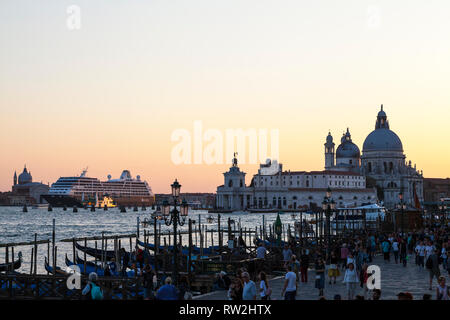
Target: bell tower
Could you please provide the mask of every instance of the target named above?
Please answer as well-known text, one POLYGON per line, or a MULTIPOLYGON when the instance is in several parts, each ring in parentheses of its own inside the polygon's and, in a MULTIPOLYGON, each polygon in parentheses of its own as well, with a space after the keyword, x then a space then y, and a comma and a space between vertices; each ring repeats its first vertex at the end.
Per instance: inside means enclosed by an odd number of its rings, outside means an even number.
POLYGON ((333 141, 333 137, 332 137, 330 132, 329 132, 327 137, 326 138, 326 143, 324 144, 325 150, 325 170, 327 170, 332 169, 335 165, 335 145, 333 141))

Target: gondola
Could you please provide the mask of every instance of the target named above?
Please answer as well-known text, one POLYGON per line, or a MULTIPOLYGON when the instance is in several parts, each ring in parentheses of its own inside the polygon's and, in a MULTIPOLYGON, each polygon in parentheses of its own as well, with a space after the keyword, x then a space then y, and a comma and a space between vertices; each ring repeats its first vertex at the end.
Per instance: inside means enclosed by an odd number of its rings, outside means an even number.
POLYGON ((20 268, 21 267, 22 259, 22 253, 20 252, 19 251, 18 256, 19 259, 13 262, 8 263, 0 264, 0 272, 4 272, 16 270, 20 268))
MULTIPOLYGON (((80 273, 85 275, 89 275, 91 272, 95 272, 98 276, 104 276, 104 269, 100 264, 96 265, 95 263, 86 261, 86 271, 84 271, 84 260, 81 260, 83 259, 77 257, 77 264, 74 264, 68 257, 66 253, 65 262, 68 267, 75 265, 79 267, 77 268, 80 268, 80 273)), ((129 270, 128 272, 127 270, 127 277, 131 277, 130 278, 135 276, 135 274, 133 270, 129 270)), ((112 272, 112 276, 118 276, 118 274, 112 272)), ((151 264, 152 268, 154 268, 154 264, 151 264)))
MULTIPOLYGON (((48 262, 48 258, 46 257, 45 256, 45 260, 44 264, 45 270, 51 274, 55 274, 55 271, 52 265, 51 267, 48 262)), ((60 267, 56 266, 56 274, 64 275, 65 276, 69 275, 69 273, 61 269, 60 267)))
POLYGON ((104 250, 98 249, 82 246, 77 243, 75 243, 75 247, 79 250, 93 257, 95 257, 99 260, 103 260, 103 256, 107 261, 111 261, 111 259, 116 258, 116 254, 114 250, 104 250))
POLYGON ((99 276, 104 276, 104 269, 99 265, 96 266, 95 263, 89 262, 91 263, 86 262, 86 268, 85 270, 84 261, 82 262, 84 263, 78 263, 76 264, 69 260, 67 255, 66 253, 65 260, 65 265, 69 267, 74 265, 78 267, 80 271, 80 273, 84 275, 88 275, 92 272, 94 272, 99 276))
MULTIPOLYGON (((211 246, 207 248, 203 248, 203 254, 206 255, 210 255, 220 250, 220 246, 211 246)), ((146 243, 139 240, 137 240, 137 243, 141 246, 147 249, 154 251, 156 247, 154 244, 150 243, 146 243)), ((192 248, 192 254, 200 254, 201 252, 201 248, 194 246, 192 248)), ((168 251, 173 251, 174 246, 169 246, 165 247, 160 245, 159 248, 161 251, 167 248, 168 251)), ((184 246, 181 253, 184 255, 189 255, 189 249, 185 247, 184 246)))

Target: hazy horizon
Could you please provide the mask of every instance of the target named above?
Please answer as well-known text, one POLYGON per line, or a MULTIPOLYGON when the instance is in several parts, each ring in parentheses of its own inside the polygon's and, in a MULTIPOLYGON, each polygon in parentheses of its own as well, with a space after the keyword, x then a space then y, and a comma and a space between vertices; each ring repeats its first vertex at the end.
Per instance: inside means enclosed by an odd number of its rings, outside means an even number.
MULTIPOLYGON (((204 129, 279 129, 279 158, 284 170, 322 170, 324 165, 324 141, 330 129, 337 147, 343 131, 349 127, 353 141, 361 150, 365 138, 374 128, 377 113, 383 103, 392 130, 401 138, 406 158, 429 178, 450 178, 449 124, 450 112, 450 41, 446 41, 450 32, 450 1, 424 1, 350 0, 341 2, 320 0, 315 2, 259 0, 128 1, 112 0, 87 1, 5 0, 0 3, 0 149, 0 191, 10 191, 15 170, 20 174, 25 163, 36 181, 53 184, 60 176, 79 175, 85 167, 89 167, 88 175, 103 180, 110 174, 117 179, 124 168, 148 181, 154 193, 168 193, 173 179, 178 178, 184 192, 214 192, 231 164, 231 157, 223 164, 173 164, 171 133, 179 129, 193 130, 193 122, 201 119, 204 129), (80 8, 80 29, 72 30, 67 26, 68 8, 73 5, 80 8)), ((247 173, 246 184, 258 170, 258 164, 245 164, 240 168, 247 173)))

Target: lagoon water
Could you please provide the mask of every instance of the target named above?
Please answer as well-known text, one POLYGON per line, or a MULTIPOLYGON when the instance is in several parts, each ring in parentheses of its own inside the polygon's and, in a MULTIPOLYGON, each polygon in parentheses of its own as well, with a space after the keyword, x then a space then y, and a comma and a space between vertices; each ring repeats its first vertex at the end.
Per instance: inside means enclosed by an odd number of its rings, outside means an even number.
MULTIPOLYGON (((0 207, 0 244, 34 241, 34 235, 37 234, 37 240, 46 240, 52 237, 52 222, 55 218, 56 240, 56 245, 58 249, 57 266, 65 267, 64 261, 65 253, 72 259, 72 243, 58 241, 63 239, 101 236, 103 231, 105 235, 122 235, 136 233, 138 216, 142 222, 145 218, 150 219, 150 208, 143 212, 139 207, 138 213, 128 208, 126 213, 121 213, 117 207, 106 211, 98 209, 94 212, 84 209, 79 209, 77 213, 73 213, 71 207, 65 211, 61 208, 55 208, 49 213, 46 208, 29 208, 27 213, 22 212, 22 207, 0 207)), ((264 218, 266 225, 273 223, 277 217, 277 213, 269 213, 251 214, 243 212, 238 212, 231 214, 221 214, 221 228, 226 228, 228 216, 237 223, 241 222, 241 227, 254 229, 262 224, 264 218)), ((215 220, 211 223, 206 223, 206 219, 210 214, 204 210, 189 210, 189 217, 198 222, 199 218, 208 230, 217 230, 217 214, 211 214, 215 220)), ((15 260, 19 251, 23 254, 23 262, 19 272, 29 272, 31 260, 31 246, 20 246, 15 248, 15 260)), ((47 243, 38 246, 38 273, 46 273, 44 266, 44 260, 47 255, 47 243)), ((287 213, 280 216, 283 224, 293 223, 293 218, 287 213)), ((5 261, 5 248, 0 248, 0 264, 5 261)), ((129 239, 121 239, 121 246, 129 250, 129 239)), ((172 226, 166 226, 162 222, 161 231, 173 230, 172 226)), ((110 251, 113 247, 113 240, 109 240, 108 244, 110 251)), ((178 229, 187 231, 187 223, 178 229)), ((88 241, 88 246, 94 247, 94 241, 88 241)), ((146 230, 153 233, 153 226, 149 226, 146 230)), ((183 243, 187 243, 187 236, 183 234, 183 243)), ((144 228, 140 226, 141 241, 144 228)), ((211 243, 210 234, 208 234, 208 247, 211 243)), ((100 247, 101 241, 96 244, 100 247)), ((216 245, 218 240, 214 239, 216 245)))

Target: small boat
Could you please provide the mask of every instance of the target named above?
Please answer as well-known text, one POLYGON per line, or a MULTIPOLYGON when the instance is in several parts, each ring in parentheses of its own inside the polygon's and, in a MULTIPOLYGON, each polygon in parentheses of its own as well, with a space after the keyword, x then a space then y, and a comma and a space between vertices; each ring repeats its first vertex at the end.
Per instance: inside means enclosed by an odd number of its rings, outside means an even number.
POLYGON ((19 259, 13 262, 8 263, 0 264, 0 272, 4 272, 16 270, 20 268, 22 263, 22 253, 20 252, 19 251, 18 256, 19 259))
MULTIPOLYGON (((209 255, 219 251, 221 247, 217 246, 211 246, 207 248, 203 248, 203 254, 205 255, 209 255)), ((141 246, 150 250, 154 251, 156 248, 155 244, 150 243, 146 243, 139 240, 137 240, 137 243, 141 246)), ((158 249, 162 251, 162 250, 166 249, 169 251, 173 251, 174 246, 164 246, 160 245, 158 249)), ((200 254, 202 249, 196 246, 193 246, 192 249, 192 254, 200 254)), ((181 251, 182 255, 188 255, 189 253, 189 248, 187 247, 183 247, 181 251)))
POLYGON ((87 247, 82 246, 77 243, 75 243, 75 247, 79 250, 91 256, 95 257, 100 260, 101 260, 103 256, 105 257, 106 261, 110 261, 112 259, 116 257, 115 251, 113 250, 104 250, 87 247))
POLYGON ((45 257, 44 266, 46 271, 50 273, 51 274, 58 274, 66 276, 70 275, 69 274, 69 273, 60 268, 61 267, 56 266, 55 271, 52 265, 51 267, 49 263, 47 257, 45 257))

